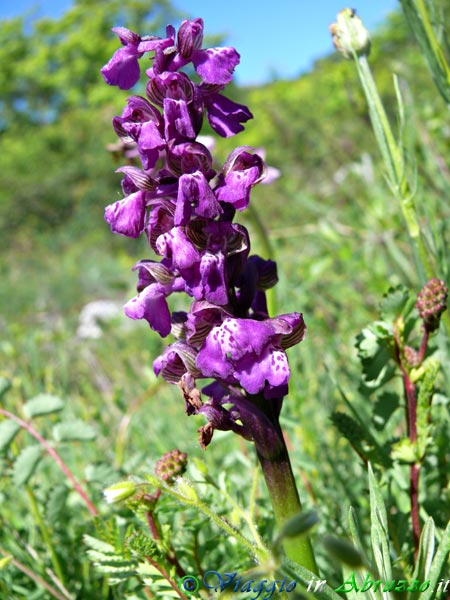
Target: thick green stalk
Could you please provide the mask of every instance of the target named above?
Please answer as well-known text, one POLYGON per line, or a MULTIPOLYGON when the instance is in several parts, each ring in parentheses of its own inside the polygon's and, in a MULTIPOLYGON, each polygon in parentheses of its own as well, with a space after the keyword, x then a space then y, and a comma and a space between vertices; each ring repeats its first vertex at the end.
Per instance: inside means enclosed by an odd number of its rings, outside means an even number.
MULTIPOLYGON (((279 424, 278 416, 273 409, 273 404, 265 399, 258 396, 252 396, 251 400, 269 419, 273 428, 271 434, 255 440, 255 444, 259 461, 261 465, 271 500, 278 529, 281 530, 285 522, 301 512, 302 508, 287 449, 281 428, 279 424), (276 433, 275 442, 273 433, 276 433)), ((283 547, 287 557, 317 575, 318 571, 310 539, 305 535, 283 539, 283 547)))

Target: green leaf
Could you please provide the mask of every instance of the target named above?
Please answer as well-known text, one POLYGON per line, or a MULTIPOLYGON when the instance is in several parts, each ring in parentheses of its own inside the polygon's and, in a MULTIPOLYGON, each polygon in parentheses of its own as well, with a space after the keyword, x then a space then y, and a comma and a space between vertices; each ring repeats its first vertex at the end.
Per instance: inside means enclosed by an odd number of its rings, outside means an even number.
POLYGON ((46 505, 46 516, 49 523, 54 523, 60 520, 64 512, 63 512, 65 508, 67 499, 69 493, 69 489, 64 483, 53 488, 50 493, 46 505))
MULTIPOLYGON (((284 557, 280 567, 281 573, 283 575, 301 583, 306 589, 311 582, 318 580, 317 575, 295 562, 285 557, 284 557)), ((326 582, 323 586, 319 586, 321 591, 314 592, 314 597, 319 599, 336 600, 343 600, 326 582)))
POLYGON ((26 484, 34 473, 42 457, 42 447, 39 445, 31 445, 24 448, 15 461, 13 469, 13 481, 16 486, 20 486, 26 484))
MULTIPOLYGON (((423 527, 420 539, 418 555, 412 579, 422 581, 420 582, 427 581, 433 557, 435 545, 435 528, 433 519, 429 516, 423 527)), ((419 592, 410 592, 408 595, 408 600, 418 598, 421 593, 419 592)))
POLYGON ((10 389, 12 385, 10 380, 6 377, 0 376, 0 400, 6 392, 10 389))
POLYGON ((17 434, 21 429, 20 425, 11 419, 7 418, 0 422, 0 452, 6 450, 12 442, 17 434))
POLYGON ((410 298, 409 290, 403 286, 400 285, 394 288, 389 288, 388 292, 383 295, 383 299, 380 303, 380 315, 382 320, 392 325, 401 315, 404 319, 413 308, 415 300, 413 297, 412 302, 408 302, 410 298))
POLYGON ((348 519, 350 532, 354 543, 357 548, 362 552, 363 552, 362 542, 361 541, 358 523, 357 521, 355 509, 351 505, 348 514, 348 519))
POLYGON ((115 548, 110 544, 84 533, 83 538, 84 543, 91 549, 95 550, 102 553, 111 554, 115 554, 115 548))
POLYGON ((95 464, 89 464, 84 468, 85 477, 86 481, 91 482, 95 482, 105 486, 117 477, 117 472, 112 465, 107 463, 102 462, 95 464))
POLYGON ((97 435, 96 430, 90 425, 78 419, 74 419, 73 421, 64 422, 56 424, 53 428, 52 434, 54 439, 59 442, 70 441, 90 441, 95 439, 97 435))
POLYGON ((379 432, 384 428, 392 415, 399 406, 399 398, 397 394, 390 392, 384 392, 377 397, 373 411, 373 418, 375 427, 379 432))
POLYGON ((415 442, 411 442, 408 438, 401 438, 397 443, 392 444, 391 451, 391 455, 394 460, 398 460, 400 463, 411 464, 415 463, 416 461, 420 460, 420 456, 418 454, 417 445, 415 442))
POLYGON ((439 43, 438 38, 434 30, 433 23, 428 11, 426 2, 417 2, 414 0, 400 0, 405 16, 421 49, 421 53, 426 61, 436 86, 446 103, 450 106, 450 67, 446 59, 445 54, 439 43))
MULTIPOLYGON (((449 522, 443 534, 437 551, 435 555, 428 574, 428 578, 430 581, 430 587, 420 595, 420 600, 431 600, 436 597, 435 594, 438 587, 439 580, 445 564, 447 564, 447 557, 450 551, 450 522, 449 522)), ((427 532, 427 536, 429 536, 429 532, 427 532)))
POLYGON ((359 447, 362 442, 367 442, 365 432, 361 425, 353 418, 345 413, 338 411, 336 411, 331 414, 330 419, 334 425, 338 430, 350 443, 355 444, 359 447))
POLYGON ((380 489, 374 475, 370 462, 368 466, 370 501, 371 531, 371 539, 373 552, 376 565, 381 579, 389 581, 392 577, 392 571, 389 547, 387 520, 387 515, 385 506, 380 489))
POLYGON ((27 401, 24 405, 24 414, 29 418, 46 415, 61 411, 64 407, 64 401, 58 397, 48 394, 40 394, 35 397, 27 401))
POLYGON ((387 324, 378 320, 365 328, 356 338, 356 346, 358 350, 358 356, 361 362, 366 385, 375 388, 380 386, 390 379, 393 375, 395 370, 390 363, 393 353, 393 335, 391 330, 387 324))

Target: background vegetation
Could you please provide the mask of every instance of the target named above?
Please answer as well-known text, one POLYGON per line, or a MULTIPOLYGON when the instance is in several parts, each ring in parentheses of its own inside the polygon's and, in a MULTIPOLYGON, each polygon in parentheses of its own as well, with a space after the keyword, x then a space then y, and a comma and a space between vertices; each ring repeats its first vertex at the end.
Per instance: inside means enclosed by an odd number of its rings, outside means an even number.
MULTIPOLYGON (((217 435, 205 454, 198 447, 196 429, 204 423, 186 417, 178 390, 155 379, 150 365, 162 346, 141 322, 130 324, 120 312, 101 324, 101 337, 80 336, 80 313, 88 301, 109 300, 121 305, 134 293, 133 263, 148 254, 145 242, 113 237, 103 219, 104 206, 119 197, 119 177, 114 174, 114 157, 105 147, 115 141, 110 123, 113 115, 120 114, 126 94, 105 86, 98 72, 117 46, 109 29, 122 23, 137 31, 162 31, 162 25, 179 20, 167 1, 149 1, 79 0, 60 20, 19 18, 0 22, 0 332, 0 369, 3 407, 23 417, 24 403, 42 393, 62 399, 62 405, 50 415, 35 417, 35 428, 54 443, 105 519, 112 512, 102 499, 101 490, 129 473, 146 474, 163 453, 176 447, 206 464, 210 472, 224 472, 228 488, 243 503, 250 494, 250 471, 255 463, 252 448, 229 434, 217 435), (61 424, 71 424, 73 434, 61 432, 61 424)), ((329 419, 333 411, 343 410, 342 389, 363 417, 370 416, 369 404, 375 396, 362 385, 354 338, 367 323, 376 319, 380 297, 390 286, 403 283, 417 292, 423 282, 398 209, 386 182, 354 66, 335 54, 318 62, 311 72, 294 81, 276 81, 264 87, 234 90, 233 98, 250 106, 255 118, 236 139, 216 141, 220 156, 225 157, 235 144, 265 147, 267 162, 281 170, 281 177, 270 186, 261 186, 253 191, 253 217, 247 220, 256 252, 278 261, 280 282, 276 290, 277 312, 302 311, 308 326, 308 339, 289 353, 293 375, 283 421, 306 506, 316 506, 321 517, 316 536, 332 531, 346 536, 349 503, 365 514, 369 510, 365 467, 329 419), (260 225, 267 231, 271 247, 264 246, 260 225)), ((25 475, 15 459, 34 441, 23 431, 0 457, 0 552, 16 559, 0 573, 0 597, 35 599, 52 597, 27 569, 55 585, 53 574, 76 599, 117 597, 87 560, 80 540, 85 533, 95 534, 95 524, 55 464, 38 454, 24 461, 30 468, 25 475)), ((448 107, 436 91, 425 63, 401 13, 392 15, 374 37, 371 64, 391 122, 396 123, 397 108, 392 73, 398 74, 406 112, 405 142, 409 159, 416 165, 415 198, 422 225, 441 265, 441 277, 449 281, 450 213, 448 200, 450 188, 448 107)), ((426 509, 444 527, 449 490, 443 449, 439 482, 424 479, 424 500, 432 486, 447 491, 426 509)), ((209 568, 245 568, 245 560, 223 539, 210 546, 209 568)), ((399 469, 399 490, 386 490, 397 499, 389 518, 406 524, 410 507, 399 469)), ((257 497, 261 532, 271 537, 270 513, 262 485, 257 497)), ((446 423, 449 370, 441 379, 436 414, 446 423)), ((396 545, 399 566, 408 562, 408 527, 396 545)), ((218 535, 211 523, 203 534, 205 543, 218 535)), ((381 411, 380 437, 386 443, 386 415, 381 411)), ((182 528, 199 518, 187 512, 178 525, 182 528)), ((434 342, 448 358, 442 335, 434 342)), ((125 509, 117 518, 122 526, 127 513, 125 509)), ((449 433, 443 426, 441 447, 449 433)))

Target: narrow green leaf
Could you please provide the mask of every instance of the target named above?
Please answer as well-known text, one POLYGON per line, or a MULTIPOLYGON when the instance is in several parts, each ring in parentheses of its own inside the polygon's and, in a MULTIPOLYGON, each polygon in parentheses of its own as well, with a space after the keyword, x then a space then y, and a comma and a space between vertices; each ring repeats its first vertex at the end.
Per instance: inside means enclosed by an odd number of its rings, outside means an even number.
POLYGON ((446 60, 445 54, 440 46, 432 25, 426 2, 414 0, 400 0, 405 16, 421 49, 421 52, 428 66, 436 86, 446 103, 450 105, 450 67, 446 60))
POLYGON ((68 441, 90 441, 95 439, 97 434, 94 428, 89 424, 77 419, 72 421, 59 423, 53 427, 52 435, 55 440, 59 442, 68 441))
POLYGON ((429 588, 420 595, 420 600, 431 600, 435 598, 439 583, 439 580, 443 571, 444 567, 447 563, 447 558, 450 551, 450 522, 449 522, 443 534, 437 551, 432 562, 431 567, 428 574, 428 578, 430 582, 429 588))
MULTIPOLYGON (((313 582, 313 586, 319 581, 317 575, 293 561, 287 558, 283 558, 280 569, 283 575, 301 583, 307 591, 308 586, 313 582)), ((331 600, 343 600, 326 582, 319 586, 320 591, 314 591, 314 597, 320 600, 322 599, 331 600)))
POLYGON ((355 509, 351 506, 350 506, 348 514, 349 529, 353 540, 353 542, 358 549, 363 552, 362 542, 360 536, 358 523, 357 521, 355 509))
POLYGON ((115 548, 110 544, 84 533, 83 538, 84 543, 90 548, 99 552, 110 554, 115 554, 115 548))
POLYGON ((106 554, 92 549, 88 549, 87 553, 91 561, 97 564, 101 564, 107 566, 117 567, 121 567, 125 570, 135 566, 136 565, 136 561, 127 558, 121 554, 106 554))
POLYGON ((40 394, 25 403, 23 408, 25 416, 29 418, 46 415, 61 411, 64 407, 64 403, 62 399, 56 396, 48 394, 40 394))
POLYGON ((381 579, 389 581, 392 577, 392 573, 387 524, 387 515, 385 506, 380 489, 374 475, 370 462, 368 466, 370 501, 371 527, 371 539, 375 562, 381 579))
MULTIPOLYGON (((429 516, 423 527, 420 539, 418 555, 412 579, 421 581, 422 582, 427 580, 433 557, 435 545, 435 528, 433 519, 429 516)), ((415 599, 419 597, 420 592, 410 592, 408 595, 408 600, 415 599)))
POLYGON ((26 484, 34 473, 42 457, 42 449, 40 445, 31 445, 24 448, 15 461, 13 469, 13 481, 16 486, 20 486, 26 484))
POLYGON ((127 578, 132 576, 136 573, 134 567, 128 568, 126 564, 120 565, 110 565, 103 562, 99 563, 94 561, 94 565, 96 570, 102 573, 110 573, 114 575, 114 577, 118 577, 127 578))
POLYGON ((21 429, 19 424, 12 420, 7 418, 0 423, 0 452, 6 450, 12 442, 15 437, 20 430, 21 429))
MULTIPOLYGON (((355 509, 350 506, 348 514, 349 529, 355 546, 363 556, 364 562, 368 567, 368 569, 371 573, 373 570, 367 559, 367 557, 362 544, 355 509)), ((364 578, 361 572, 357 572, 356 575, 357 582, 359 587, 362 587, 364 582, 364 578)), ((370 587, 366 592, 372 600, 376 600, 377 596, 370 587)), ((344 576, 350 576, 350 569, 344 569, 344 576)), ((356 596, 357 593, 352 590, 352 594, 355 594, 354 600, 359 600, 360 596, 356 596)), ((347 599, 350 599, 350 594, 346 594, 347 599)))

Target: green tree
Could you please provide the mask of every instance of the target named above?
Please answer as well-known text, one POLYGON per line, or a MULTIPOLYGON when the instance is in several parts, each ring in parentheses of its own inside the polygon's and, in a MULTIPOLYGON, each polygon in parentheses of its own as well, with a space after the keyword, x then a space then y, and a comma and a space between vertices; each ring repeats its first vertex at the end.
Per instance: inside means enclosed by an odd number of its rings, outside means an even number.
POLYGON ((7 242, 11 233, 21 231, 28 237, 32 229, 41 230, 64 222, 79 210, 88 211, 88 224, 91 207, 102 212, 105 203, 117 194, 117 177, 111 174, 111 158, 105 150, 107 143, 114 140, 110 125, 111 116, 121 109, 123 97, 104 83, 100 70, 120 44, 116 36, 110 31, 112 27, 122 25, 140 32, 150 31, 164 33, 164 26, 175 18, 168 0, 134 0, 124 3, 120 0, 76 0, 73 7, 57 20, 46 18, 30 21, 27 16, 0 22, 0 132, 2 148, 0 155, 0 231, 3 242, 7 242))

